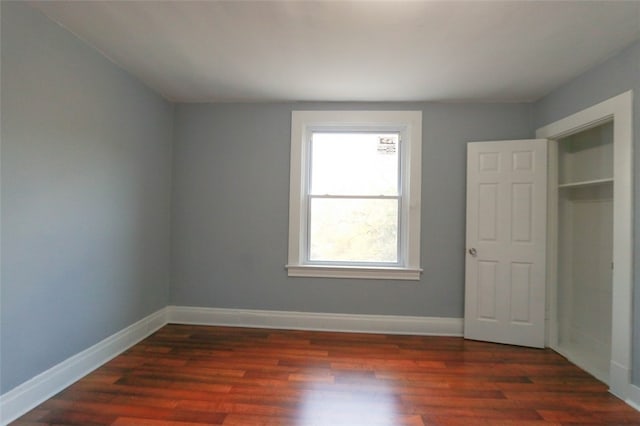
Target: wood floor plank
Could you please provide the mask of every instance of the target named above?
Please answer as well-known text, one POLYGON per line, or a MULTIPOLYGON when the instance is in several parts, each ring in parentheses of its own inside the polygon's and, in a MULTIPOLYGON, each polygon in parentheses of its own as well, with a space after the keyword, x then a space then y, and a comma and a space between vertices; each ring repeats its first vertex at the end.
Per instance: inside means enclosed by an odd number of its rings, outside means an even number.
POLYGON ((183 422, 162 420, 143 419, 132 417, 118 417, 115 422, 112 423, 112 426, 201 426, 208 425, 208 423, 183 422))
POLYGON ((465 340, 461 338, 255 329, 185 325, 168 325, 45 402, 13 423, 17 426, 68 425, 159 426, 240 425, 347 426, 500 425, 508 426, 589 424, 602 425, 640 425, 640 413, 609 393, 606 386, 553 351, 524 348, 465 340))

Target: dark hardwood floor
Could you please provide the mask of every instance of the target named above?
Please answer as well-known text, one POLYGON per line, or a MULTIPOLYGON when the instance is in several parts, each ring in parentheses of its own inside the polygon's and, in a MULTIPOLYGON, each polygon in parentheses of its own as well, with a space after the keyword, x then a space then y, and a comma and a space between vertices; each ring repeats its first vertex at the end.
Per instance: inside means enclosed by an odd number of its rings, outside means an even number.
POLYGON ((179 425, 287 425, 310 426, 339 425, 513 425, 640 424, 640 413, 607 392, 607 387, 554 352, 463 340, 455 337, 429 337, 272 330, 176 325, 168 325, 17 420, 13 425, 41 425, 54 424, 136 426, 179 425))

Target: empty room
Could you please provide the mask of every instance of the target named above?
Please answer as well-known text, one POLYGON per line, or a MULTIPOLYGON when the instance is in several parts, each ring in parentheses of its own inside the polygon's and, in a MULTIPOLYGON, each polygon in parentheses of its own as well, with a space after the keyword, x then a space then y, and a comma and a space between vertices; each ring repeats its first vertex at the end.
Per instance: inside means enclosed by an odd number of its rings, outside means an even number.
POLYGON ((323 0, 207 1, 0 1, 0 425, 296 425, 511 425, 640 424, 640 259, 635 236, 640 228, 640 150, 634 147, 640 131, 640 1, 327 1, 323 0))

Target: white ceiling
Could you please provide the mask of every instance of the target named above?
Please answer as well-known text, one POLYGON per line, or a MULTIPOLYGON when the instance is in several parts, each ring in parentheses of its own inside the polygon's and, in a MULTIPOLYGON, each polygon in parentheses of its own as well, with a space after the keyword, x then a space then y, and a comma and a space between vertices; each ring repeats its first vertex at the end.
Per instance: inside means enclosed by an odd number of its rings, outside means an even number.
POLYGON ((640 1, 346 1, 177 1, 32 1, 33 5, 170 100, 190 102, 228 101, 277 101, 300 100, 337 101, 534 101, 640 38, 640 1))

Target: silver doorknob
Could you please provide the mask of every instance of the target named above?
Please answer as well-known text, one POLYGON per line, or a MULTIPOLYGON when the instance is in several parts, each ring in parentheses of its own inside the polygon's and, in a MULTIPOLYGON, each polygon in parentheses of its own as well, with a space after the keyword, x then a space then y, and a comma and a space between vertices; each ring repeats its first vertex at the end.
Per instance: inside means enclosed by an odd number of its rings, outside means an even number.
POLYGON ((470 255, 475 256, 473 257, 477 256, 477 250, 474 248, 470 248, 468 251, 470 255))

